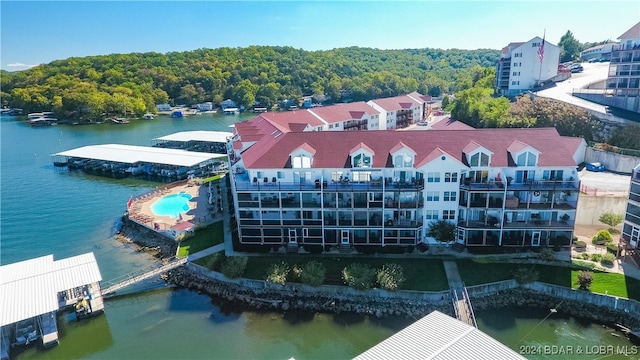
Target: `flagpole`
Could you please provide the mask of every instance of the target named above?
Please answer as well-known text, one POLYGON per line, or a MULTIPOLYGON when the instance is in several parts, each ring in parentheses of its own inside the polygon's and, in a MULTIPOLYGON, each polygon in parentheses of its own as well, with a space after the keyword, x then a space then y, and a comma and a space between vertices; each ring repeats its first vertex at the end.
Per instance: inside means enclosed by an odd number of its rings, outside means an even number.
MULTIPOLYGON (((544 56, 544 52, 542 52, 541 55, 539 53, 540 59, 539 75, 538 86, 541 86, 542 82, 541 81, 541 76, 543 61, 544 56)), ((544 44, 546 36, 546 29, 545 27, 543 34, 543 40, 540 46, 544 46, 544 44)))

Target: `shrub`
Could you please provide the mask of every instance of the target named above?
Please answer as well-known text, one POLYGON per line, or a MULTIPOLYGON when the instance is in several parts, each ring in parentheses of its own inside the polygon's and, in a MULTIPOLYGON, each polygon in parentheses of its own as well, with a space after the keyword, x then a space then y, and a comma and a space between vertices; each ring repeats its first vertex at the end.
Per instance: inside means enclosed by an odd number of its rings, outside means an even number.
POLYGON ((604 212, 599 218, 600 222, 610 226, 612 228, 613 228, 619 224, 624 220, 624 216, 620 214, 616 214, 612 212, 604 212))
POLYGON ((556 260, 556 256, 554 251, 548 248, 544 248, 546 249, 542 249, 538 255, 538 257, 540 260, 547 261, 552 261, 556 260))
POLYGON ((349 286, 359 290, 369 289, 372 285, 376 275, 376 271, 368 265, 364 264, 357 263, 353 263, 346 267, 342 271, 342 277, 345 283, 349 286))
POLYGON ((282 262, 271 265, 267 272, 266 281, 274 283, 283 285, 286 283, 288 274, 291 270, 289 266, 286 262, 282 261, 282 262))
POLYGON ((325 278, 326 271, 325 266, 321 263, 316 261, 312 261, 306 264, 305 264, 300 275, 300 279, 302 283, 312 286, 319 286, 324 282, 325 278))
POLYGON ((515 280, 520 284, 524 284, 533 282, 537 281, 539 276, 539 272, 530 270, 530 269, 523 267, 521 267, 514 271, 512 274, 515 280))
POLYGON ((577 248, 582 249, 586 248, 587 245, 585 241, 577 240, 573 242, 574 247, 577 248))
POLYGON ((578 280, 577 284, 579 285, 579 289, 582 290, 589 290, 590 287, 593 281, 593 277, 590 271, 581 271, 578 275, 578 280))
POLYGON ((430 224, 427 232, 427 236, 435 238, 439 242, 450 242, 455 240, 456 232, 456 226, 453 224, 445 220, 439 220, 430 224))
POLYGON ((403 285, 406 280, 403 274, 403 269, 400 265, 393 263, 386 263, 377 273, 377 282, 380 287, 386 290, 396 291, 398 289, 403 285))
POLYGON ((240 277, 244 274, 247 264, 248 258, 244 256, 233 256, 231 257, 227 257, 221 267, 221 272, 228 278, 232 279, 240 277))
POLYGON ((614 255, 610 253, 607 253, 603 255, 601 260, 600 263, 605 266, 612 266, 615 260, 615 256, 614 255))
POLYGON ((591 254, 591 260, 595 262, 600 262, 602 258, 602 254, 601 254, 595 253, 597 254, 591 254))
POLYGON ((603 245, 605 244, 613 241, 613 238, 611 234, 608 230, 600 230, 592 239, 593 244, 599 245, 603 245))
POLYGON ((573 259, 572 264, 574 268, 583 269, 593 270, 596 266, 596 265, 590 262, 586 262, 578 260, 574 260, 573 259))
POLYGON ((607 250, 607 252, 613 254, 613 255, 617 255, 618 253, 618 245, 614 243, 608 243, 610 244, 606 244, 607 250))
POLYGON ((590 258, 590 254, 586 253, 582 253, 580 257, 585 260, 589 260, 590 258))
POLYGON ((219 253, 215 253, 208 257, 205 266, 210 270, 216 271, 220 271, 223 264, 226 258, 224 252, 217 252, 219 253))

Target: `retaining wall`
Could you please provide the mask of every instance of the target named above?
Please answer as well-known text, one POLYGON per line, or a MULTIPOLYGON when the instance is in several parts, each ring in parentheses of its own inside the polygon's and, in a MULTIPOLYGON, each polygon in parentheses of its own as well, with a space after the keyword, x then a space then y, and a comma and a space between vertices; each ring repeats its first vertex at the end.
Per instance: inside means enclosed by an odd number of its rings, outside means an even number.
POLYGON ((595 149, 588 146, 585 153, 585 162, 589 163, 592 162, 599 162, 605 165, 606 169, 616 172, 627 174, 631 174, 634 167, 640 164, 640 157, 619 154, 595 149))
POLYGON ((606 212, 612 212, 616 214, 624 214, 626 211, 628 197, 624 196, 596 196, 584 194, 580 194, 576 215, 575 225, 602 225, 598 220, 601 215, 606 212))

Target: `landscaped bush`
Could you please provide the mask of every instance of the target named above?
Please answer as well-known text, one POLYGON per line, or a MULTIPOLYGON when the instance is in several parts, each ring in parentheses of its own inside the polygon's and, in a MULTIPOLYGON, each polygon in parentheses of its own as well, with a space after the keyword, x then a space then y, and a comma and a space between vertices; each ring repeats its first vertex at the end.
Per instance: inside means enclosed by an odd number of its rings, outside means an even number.
POLYGON ((220 271, 222 267, 222 265, 226 259, 224 252, 220 252, 212 254, 208 257, 205 265, 209 270, 216 271, 220 271))
MULTIPOLYGON (((577 260, 572 260, 572 266, 575 268, 580 269, 584 269, 593 270, 596 266, 596 265, 590 262, 588 262, 577 260)), ((589 255, 587 254, 582 254, 585 255, 589 255)))
POLYGON ((586 242, 579 240, 575 240, 573 243, 574 247, 577 249, 585 249, 587 245, 586 242))
POLYGON ((521 267, 511 273, 512 274, 514 278, 519 284, 523 284, 530 283, 537 281, 539 277, 539 272, 535 271, 530 270, 532 269, 521 267))
POLYGON ((614 243, 610 243, 606 245, 607 249, 607 252, 613 254, 613 255, 617 255, 618 253, 618 245, 614 243))
POLYGON ((287 281, 287 277, 291 269, 286 262, 282 261, 283 262, 272 264, 267 272, 266 281, 278 284, 284 285, 287 281))
POLYGON ((376 271, 368 265, 359 263, 354 263, 342 269, 342 277, 345 284, 356 289, 361 290, 372 288, 371 287, 375 279, 376 271))
POLYGON ((614 255, 610 253, 607 253, 603 255, 601 260, 600 263, 605 266, 612 266, 615 260, 615 255, 614 255))
POLYGON ((602 258, 602 254, 591 254, 591 260, 595 262, 600 262, 602 258))
POLYGON ((598 245, 603 245, 605 244, 613 241, 613 238, 611 234, 608 230, 600 230, 592 239, 593 244, 598 245))
POLYGON ((552 261, 556 260, 556 256, 554 251, 552 249, 546 248, 544 249, 542 249, 538 255, 538 257, 540 260, 547 261, 552 261))
POLYGON ((586 253, 583 253, 579 256, 584 260, 590 260, 591 257, 590 254, 586 253))
POLYGON ((325 266, 321 263, 317 261, 311 261, 304 265, 300 273, 299 277, 302 283, 308 285, 313 286, 317 286, 322 285, 325 279, 326 270, 325 266))
POLYGON ((383 265, 381 269, 377 273, 377 282, 380 287, 386 290, 396 291, 398 289, 403 285, 406 280, 403 273, 403 269, 400 265, 393 263, 389 263, 383 265))
POLYGON ((227 277, 231 279, 237 278, 241 277, 244 273, 246 269, 248 258, 244 256, 234 256, 230 257, 227 257, 222 265, 221 272, 227 277))
POLYGON ((582 290, 589 290, 590 287, 593 281, 593 277, 590 271, 580 271, 579 275, 578 276, 578 281, 579 289, 582 290))

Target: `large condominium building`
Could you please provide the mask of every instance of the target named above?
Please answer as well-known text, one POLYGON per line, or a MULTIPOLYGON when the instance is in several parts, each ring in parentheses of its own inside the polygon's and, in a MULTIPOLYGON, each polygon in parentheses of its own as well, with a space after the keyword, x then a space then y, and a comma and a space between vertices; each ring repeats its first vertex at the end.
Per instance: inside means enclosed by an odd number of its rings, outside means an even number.
POLYGON ((604 104, 621 108, 629 111, 640 112, 640 22, 618 37, 621 43, 613 46, 609 71, 604 98, 604 104))
POLYGON ((496 79, 495 88, 497 93, 501 95, 510 96, 521 94, 551 79, 558 74, 558 69, 560 53, 560 48, 552 44, 545 40, 543 51, 540 50, 543 40, 541 37, 536 37, 526 42, 511 43, 503 48, 499 59, 496 64, 496 79))
POLYGON ((579 188, 575 165, 583 161, 584 139, 561 137, 555 129, 507 129, 408 131, 340 131, 286 131, 282 126, 263 119, 236 124, 234 136, 229 144, 231 182, 239 243, 266 247, 285 245, 293 249, 303 246, 346 249, 385 246, 401 247, 435 240, 427 236, 429 223, 439 220, 446 220, 457 225, 457 242, 471 246, 533 247, 571 244, 579 188))
POLYGON ((629 198, 626 211, 621 238, 634 248, 640 248, 640 164, 635 167, 632 173, 629 198))

